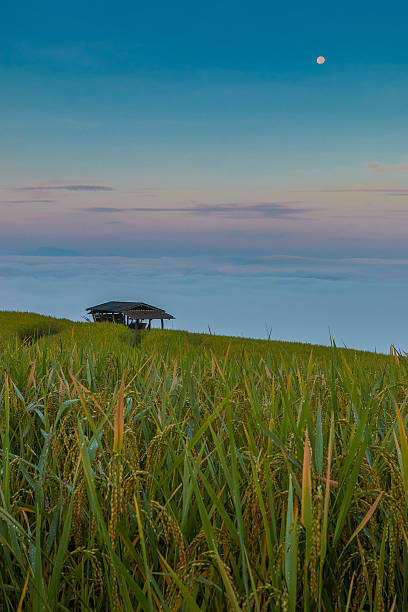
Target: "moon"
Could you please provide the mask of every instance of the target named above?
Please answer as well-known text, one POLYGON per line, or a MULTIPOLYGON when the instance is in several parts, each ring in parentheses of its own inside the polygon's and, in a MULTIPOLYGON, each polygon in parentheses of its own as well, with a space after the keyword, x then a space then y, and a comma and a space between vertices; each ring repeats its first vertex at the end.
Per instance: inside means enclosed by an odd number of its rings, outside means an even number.
POLYGON ((322 56, 317 57, 317 60, 316 60, 318 64, 323 64, 325 62, 325 58, 322 56))

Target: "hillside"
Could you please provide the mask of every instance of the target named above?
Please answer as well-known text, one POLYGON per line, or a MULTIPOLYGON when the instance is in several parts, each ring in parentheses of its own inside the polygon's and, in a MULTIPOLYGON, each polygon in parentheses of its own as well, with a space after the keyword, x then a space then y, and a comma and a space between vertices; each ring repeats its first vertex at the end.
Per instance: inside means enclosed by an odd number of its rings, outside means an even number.
POLYGON ((1 407, 0 596, 2 609, 69 610, 303 610, 404 610, 408 608, 408 440, 405 432, 408 358, 302 344, 225 337, 166 330, 135 332, 111 323, 79 323, 27 313, 0 312, 1 407))
MULTIPOLYGON (((271 340, 254 339, 197 333, 179 330, 161 330, 157 329, 136 332, 123 326, 109 323, 98 323, 74 322, 70 320, 44 316, 32 313, 0 311, 0 343, 14 337, 25 344, 39 341, 39 346, 61 346, 60 342, 71 343, 73 338, 75 345, 84 347, 90 344, 101 348, 119 340, 122 353, 126 344, 130 348, 137 346, 149 350, 154 346, 173 353, 185 350, 205 349, 221 356, 229 349, 229 354, 240 355, 245 351, 253 356, 277 355, 282 354, 298 359, 309 359, 312 350, 314 358, 323 361, 330 359, 331 348, 327 346, 271 340)), ((344 348, 339 351, 349 359, 367 360, 371 362, 375 355, 370 352, 344 348)), ((385 358, 381 354, 374 357, 380 361, 385 358)), ((384 362, 389 362, 387 355, 384 362)))

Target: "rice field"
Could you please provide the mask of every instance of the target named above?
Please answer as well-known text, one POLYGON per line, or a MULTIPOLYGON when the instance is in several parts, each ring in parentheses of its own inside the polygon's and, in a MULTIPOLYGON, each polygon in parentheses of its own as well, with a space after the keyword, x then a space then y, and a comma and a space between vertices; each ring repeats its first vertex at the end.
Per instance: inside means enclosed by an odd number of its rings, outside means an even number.
POLYGON ((336 348, 168 331, 133 332, 113 323, 78 323, 26 313, 0 312, 0 432, 0 609, 7 611, 105 610, 122 611, 325 611, 404 611, 408 609, 408 461, 407 419, 408 359, 402 354, 383 355, 336 348))

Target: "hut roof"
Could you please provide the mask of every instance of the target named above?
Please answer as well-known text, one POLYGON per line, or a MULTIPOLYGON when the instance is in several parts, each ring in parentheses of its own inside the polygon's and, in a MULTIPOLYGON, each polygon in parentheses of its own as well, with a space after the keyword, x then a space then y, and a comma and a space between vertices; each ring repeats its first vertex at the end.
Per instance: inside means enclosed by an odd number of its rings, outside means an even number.
POLYGON ((163 310, 148 310, 150 311, 142 310, 130 310, 125 313, 134 319, 174 319, 174 317, 163 310))
POLYGON ((136 319, 159 318, 173 319, 174 317, 170 315, 160 308, 141 302, 121 302, 111 301, 85 309, 90 313, 125 313, 136 319))
POLYGON ((110 313, 114 312, 116 313, 123 312, 131 310, 141 310, 145 311, 147 310, 162 311, 162 309, 156 307, 145 303, 139 302, 121 302, 112 301, 101 304, 85 309, 90 312, 105 312, 110 313))

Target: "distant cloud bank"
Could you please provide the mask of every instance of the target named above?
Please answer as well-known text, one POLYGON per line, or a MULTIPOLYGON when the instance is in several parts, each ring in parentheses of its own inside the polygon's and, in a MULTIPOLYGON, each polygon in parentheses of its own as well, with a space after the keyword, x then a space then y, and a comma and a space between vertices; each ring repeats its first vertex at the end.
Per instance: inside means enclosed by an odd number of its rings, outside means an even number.
POLYGON ((33 186, 17 187, 16 190, 23 191, 44 191, 48 190, 53 191, 64 191, 79 192, 83 191, 88 192, 110 192, 116 189, 110 186, 100 185, 76 184, 71 185, 51 185, 33 186))
POLYGON ((0 204, 5 204, 9 205, 14 204, 21 204, 42 203, 54 203, 57 201, 53 199, 24 199, 22 200, 2 200, 1 199, 0 204))
POLYGON ((233 217, 242 216, 246 218, 251 216, 260 217, 279 217, 304 213, 311 212, 311 209, 293 207, 292 205, 302 203, 298 201, 286 201, 284 202, 265 202, 248 205, 244 205, 236 203, 216 204, 198 204, 193 206, 181 207, 131 207, 127 208, 119 207, 89 207, 83 210, 93 213, 116 213, 139 212, 168 213, 192 213, 204 215, 218 215, 226 217, 233 217))

